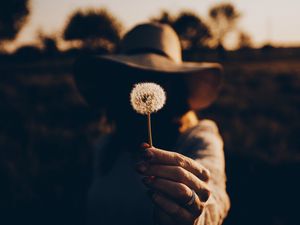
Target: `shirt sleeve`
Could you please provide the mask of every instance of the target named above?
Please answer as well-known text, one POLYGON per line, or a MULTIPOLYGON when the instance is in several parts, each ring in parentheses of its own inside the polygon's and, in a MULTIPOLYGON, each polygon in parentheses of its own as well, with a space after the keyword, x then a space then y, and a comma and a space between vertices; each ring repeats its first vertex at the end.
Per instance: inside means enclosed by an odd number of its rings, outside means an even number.
POLYGON ((207 201, 205 209, 198 220, 198 225, 221 225, 225 217, 226 217, 230 207, 230 201, 226 189, 225 159, 224 158, 223 141, 216 125, 212 120, 204 120, 199 122, 199 124, 184 133, 179 140, 177 146, 177 151, 193 159, 210 171, 210 179, 208 183, 211 193, 209 200, 207 201))

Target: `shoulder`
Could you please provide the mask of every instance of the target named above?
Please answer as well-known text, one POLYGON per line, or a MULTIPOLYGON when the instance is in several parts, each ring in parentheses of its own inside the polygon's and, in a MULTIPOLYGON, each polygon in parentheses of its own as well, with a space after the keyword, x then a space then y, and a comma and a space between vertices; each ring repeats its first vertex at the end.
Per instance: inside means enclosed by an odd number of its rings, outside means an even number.
POLYGON ((203 140, 209 141, 206 139, 221 139, 221 138, 217 124, 214 121, 206 119, 202 119, 204 120, 199 120, 199 122, 194 126, 188 129, 183 133, 179 136, 178 143, 179 144, 183 144, 183 142, 194 141, 197 139, 201 140, 205 139, 203 140))
POLYGON ((199 120, 198 124, 185 131, 185 132, 181 134, 177 142, 176 148, 178 152, 181 152, 190 155, 190 153, 195 153, 196 149, 197 151, 201 150, 211 154, 212 153, 216 151, 223 151, 223 141, 219 132, 218 126, 217 125, 214 121, 206 119, 202 120, 199 120))
POLYGON ((193 127, 190 130, 186 131, 192 135, 196 135, 200 133, 210 133, 214 134, 219 135, 219 130, 217 124, 212 120, 206 119, 202 119, 204 120, 199 120, 198 124, 193 127))

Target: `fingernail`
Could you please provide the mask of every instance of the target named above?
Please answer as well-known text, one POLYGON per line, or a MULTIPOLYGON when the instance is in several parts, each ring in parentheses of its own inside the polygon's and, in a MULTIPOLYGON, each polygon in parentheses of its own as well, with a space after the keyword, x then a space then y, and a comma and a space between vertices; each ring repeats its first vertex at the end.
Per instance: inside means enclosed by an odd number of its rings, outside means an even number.
POLYGON ((144 143, 141 144, 141 148, 146 149, 144 148, 149 148, 151 146, 149 144, 144 142, 144 143))
POLYGON ((146 171, 147 167, 147 165, 143 162, 138 163, 136 165, 136 169, 138 172, 142 172, 142 173, 146 171))
POLYGON ((144 184, 148 185, 152 183, 154 181, 155 177, 156 176, 147 176, 149 177, 144 177, 142 180, 144 184))

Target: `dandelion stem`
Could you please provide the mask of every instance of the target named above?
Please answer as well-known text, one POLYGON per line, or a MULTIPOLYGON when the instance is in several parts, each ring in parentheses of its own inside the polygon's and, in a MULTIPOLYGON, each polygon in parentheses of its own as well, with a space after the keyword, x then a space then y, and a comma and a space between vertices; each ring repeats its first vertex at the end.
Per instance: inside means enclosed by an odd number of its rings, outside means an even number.
POLYGON ((150 113, 147 114, 148 126, 148 140, 150 147, 153 147, 152 138, 151 123, 151 118, 150 113))

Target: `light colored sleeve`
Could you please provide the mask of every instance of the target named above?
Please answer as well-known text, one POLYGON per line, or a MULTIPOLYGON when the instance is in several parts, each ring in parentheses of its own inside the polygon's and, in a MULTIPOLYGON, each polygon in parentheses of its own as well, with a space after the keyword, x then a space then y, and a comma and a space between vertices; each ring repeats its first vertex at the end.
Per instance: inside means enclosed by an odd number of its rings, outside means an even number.
POLYGON ((224 158, 223 141, 216 125, 212 120, 203 120, 195 127, 190 129, 182 135, 178 142, 177 151, 193 159, 210 171, 210 179, 208 184, 211 192, 209 200, 207 201, 205 209, 198 220, 198 225, 220 225, 226 217, 230 207, 230 201, 226 189, 225 159, 224 158))

